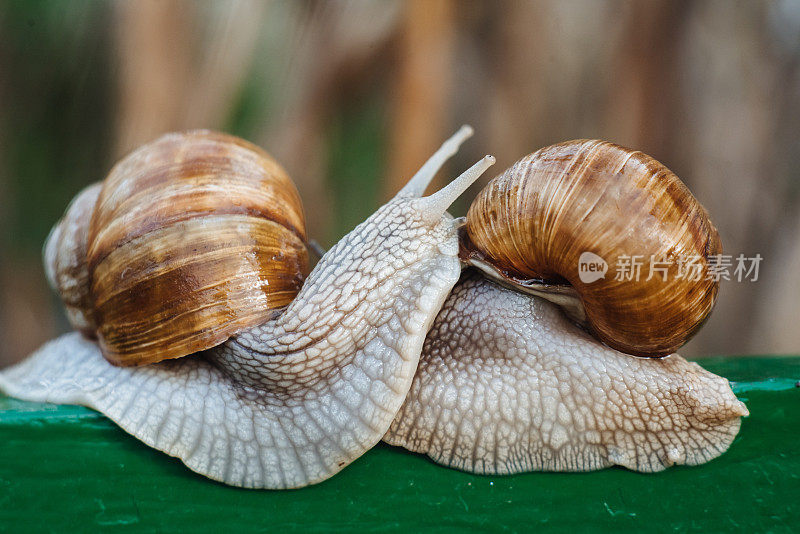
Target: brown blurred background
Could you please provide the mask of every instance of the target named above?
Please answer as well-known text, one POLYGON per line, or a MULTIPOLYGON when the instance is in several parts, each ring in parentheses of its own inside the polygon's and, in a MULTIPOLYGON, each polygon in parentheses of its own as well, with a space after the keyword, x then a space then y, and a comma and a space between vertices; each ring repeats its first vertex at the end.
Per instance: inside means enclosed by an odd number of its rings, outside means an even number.
MULTIPOLYGON (((150 0, 95 2, 5 0, 0 5, 0 365, 14 361, 68 327, 56 299, 45 283, 40 258, 41 244, 73 195, 88 183, 101 179, 118 157, 165 131, 201 127, 225 130, 261 144, 285 166, 298 185, 306 207, 311 236, 327 247, 359 222, 405 181, 445 138, 464 122, 475 126, 476 135, 445 171, 449 178, 487 152, 496 155, 498 172, 520 157, 547 144, 574 138, 603 138, 650 153, 677 173, 710 211, 729 254, 763 255, 758 282, 723 282, 717 308, 701 333, 682 351, 685 355, 800 353, 800 1, 658 0, 639 1, 601 0, 462 2, 451 0, 292 2, 150 0)), ((472 192, 452 211, 462 215, 472 192)))

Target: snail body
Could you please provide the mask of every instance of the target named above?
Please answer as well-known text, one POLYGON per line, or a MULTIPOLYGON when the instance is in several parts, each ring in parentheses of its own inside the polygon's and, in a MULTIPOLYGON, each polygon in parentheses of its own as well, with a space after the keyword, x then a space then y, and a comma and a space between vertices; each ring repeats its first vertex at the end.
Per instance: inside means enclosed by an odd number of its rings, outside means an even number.
POLYGON ((567 302, 574 318, 587 324, 591 332, 604 343, 623 352, 640 356, 667 356, 685 343, 701 326, 713 308, 720 282, 707 277, 709 264, 722 250, 720 238, 705 209, 670 169, 645 154, 602 141, 577 140, 546 147, 522 159, 490 182, 477 196, 466 217, 466 261, 476 265, 508 284, 525 288, 557 302, 567 302), (611 265, 628 266, 628 271, 585 280, 580 276, 581 260, 587 255, 611 265), (681 270, 687 261, 693 261, 700 279, 681 270), (658 271, 649 271, 653 263, 658 271))
MULTIPOLYGON (((98 343, 78 334, 68 334, 48 344, 19 365, 0 374, 0 390, 27 400, 83 404, 98 409, 140 440, 181 459, 190 468, 211 478, 243 487, 290 488, 315 483, 332 476, 380 440, 403 401, 414 376, 425 334, 459 274, 457 223, 445 210, 494 160, 488 156, 436 193, 422 198, 423 191, 441 165, 471 133, 466 127, 449 140, 396 196, 347 235, 321 258, 295 297, 280 310, 255 310, 263 315, 260 324, 223 333, 227 341, 180 359, 165 349, 145 354, 146 361, 163 361, 141 366, 141 350, 127 361, 109 353, 107 339, 98 343)), ((192 198, 196 186, 181 187, 181 182, 207 170, 200 162, 184 165, 201 146, 213 154, 232 151, 241 157, 241 141, 207 131, 163 137, 125 159, 101 187, 88 231, 73 228, 80 218, 67 214, 68 225, 50 237, 69 245, 86 235, 87 270, 70 264, 78 255, 53 253, 59 244, 48 244, 45 256, 53 279, 73 290, 90 285, 90 298, 72 300, 77 308, 85 300, 96 305, 84 314, 102 338, 108 337, 103 322, 115 311, 97 312, 98 290, 104 288, 100 250, 108 243, 119 243, 106 257, 121 253, 140 236, 168 231, 185 222, 185 208, 170 212, 175 197, 141 193, 138 208, 146 211, 153 205, 164 206, 149 217, 125 206, 132 190, 138 190, 139 163, 143 164, 145 184, 167 183, 166 191, 181 191, 192 198), (140 228, 116 227, 115 221, 135 221, 140 228)), ((245 144, 245 163, 213 157, 215 169, 226 168, 232 172, 209 177, 208 189, 215 194, 186 203, 199 213, 197 229, 208 228, 209 234, 194 242, 178 231, 174 250, 185 251, 188 243, 216 242, 221 227, 206 220, 205 208, 216 202, 220 207, 207 217, 253 215, 257 221, 239 219, 230 228, 245 230, 225 235, 220 246, 228 246, 237 266, 230 272, 249 276, 254 264, 257 279, 273 258, 272 249, 239 252, 240 240, 253 239, 263 213, 247 203, 259 192, 239 196, 224 186, 247 162, 264 196, 271 196, 263 162, 252 163, 254 149, 245 144)), ((168 250, 144 244, 142 264, 159 273, 172 268, 174 257, 168 250)), ((205 257, 193 254, 193 245, 176 267, 191 266, 183 274, 196 286, 194 278, 209 266, 196 263, 205 257)), ((156 299, 175 286, 169 283, 149 294, 156 299)), ((190 294, 186 311, 194 311, 198 297, 190 294)), ((249 191, 252 182, 233 178, 249 191)), ((119 335, 123 347, 129 346, 129 338, 119 335)), ((115 333, 128 325, 114 322, 115 333)), ((123 267, 119 283, 129 279, 123 267)), ((156 328, 172 317, 159 317, 156 328)), ((221 291, 223 301, 230 299, 228 290, 221 291)), ((140 337, 135 323, 131 339, 140 337)), ((89 202, 74 203, 84 210, 89 202)), ((277 217, 263 217, 268 225, 277 217)), ((265 288, 257 283, 256 296, 265 288)))
MULTIPOLYGON (((486 376, 504 369, 529 369, 531 359, 579 362, 586 379, 614 387, 620 380, 652 384, 664 408, 700 443, 705 435, 708 452, 692 454, 698 459, 721 453, 729 444, 727 437, 742 414, 720 382, 699 382, 704 409, 714 404, 730 408, 718 421, 697 423, 693 405, 666 379, 671 367, 656 364, 633 366, 621 377, 602 369, 599 361, 612 360, 624 368, 627 357, 585 336, 577 343, 575 336, 539 309, 538 297, 496 287, 492 282, 465 277, 452 293, 466 264, 529 293, 524 276, 549 277, 550 270, 509 274, 502 257, 484 248, 480 235, 465 236, 464 224, 447 213, 447 207, 495 161, 489 155, 432 196, 421 196, 432 177, 472 131, 465 126, 442 146, 398 194, 332 247, 309 273, 298 193, 278 164, 256 146, 222 134, 204 131, 167 135, 126 157, 102 184, 90 186, 73 202, 44 249, 48 279, 63 296, 69 318, 79 332, 62 336, 0 375, 0 391, 31 401, 81 403, 104 413, 146 444, 180 458, 190 469, 216 480, 246 488, 293 488, 326 480, 382 439, 436 456, 453 444, 450 420, 445 428, 422 428, 402 415, 424 414, 420 424, 437 411, 417 384, 445 385, 449 367, 429 363, 455 359, 462 374, 457 385, 485 383, 486 376), (542 329, 550 330, 558 351, 546 352, 542 329), (419 435, 442 447, 419 448, 419 435), (593 346, 601 347, 600 360, 592 365, 593 346), (506 331, 502 314, 507 304, 510 314, 506 331)), ((563 284, 568 275, 540 291, 570 308, 574 316, 594 317, 580 286, 563 284)), ((496 450, 483 448, 478 433, 462 434, 457 446, 481 452, 468 462, 441 462, 478 472, 496 450)), ((548 398, 551 381, 516 375, 506 386, 548 398)), ((496 441, 497 447, 534 443, 543 426, 525 425, 521 442, 496 441)), ((502 405, 475 414, 503 425, 502 405)), ((565 433, 577 453, 586 438, 578 433, 565 433)), ((558 469, 567 464, 517 463, 518 467, 558 469)), ((466 231, 483 221, 470 209, 466 231)), ((609 464, 595 458, 583 470, 609 464)), ((475 425, 476 421, 464 416, 463 425, 475 425)), ((563 403, 575 405, 567 392, 563 403)))
POLYGON ((744 404, 737 399, 726 380, 675 354, 662 358, 635 358, 598 343, 591 335, 568 319, 557 306, 545 299, 503 287, 474 272, 466 272, 444 304, 427 337, 416 376, 404 404, 383 440, 428 456, 441 465, 482 474, 507 474, 531 471, 591 471, 615 465, 645 473, 661 471, 673 465, 697 465, 712 460, 728 449, 740 429, 740 418, 749 414, 744 404))

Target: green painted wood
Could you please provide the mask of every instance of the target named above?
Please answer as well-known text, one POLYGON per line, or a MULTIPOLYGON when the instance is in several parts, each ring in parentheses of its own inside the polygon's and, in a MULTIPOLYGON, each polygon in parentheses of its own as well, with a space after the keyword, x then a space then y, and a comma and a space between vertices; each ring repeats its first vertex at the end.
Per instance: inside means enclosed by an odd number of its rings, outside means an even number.
POLYGON ((333 478, 317 486, 291 491, 254 491, 226 487, 189 472, 180 462, 147 448, 95 412, 79 407, 27 403, 0 397, 0 531, 55 531, 110 530, 122 532, 193 530, 266 531, 348 531, 359 528, 380 531, 413 531, 435 526, 438 531, 526 531, 546 527, 551 530, 588 531, 716 531, 737 530, 787 532, 800 530, 800 386, 800 358, 704 359, 703 366, 734 381, 734 389, 752 412, 729 452, 703 467, 677 467, 658 474, 644 475, 617 468, 586 474, 534 473, 504 477, 471 475, 439 467, 425 458, 381 444, 333 478))

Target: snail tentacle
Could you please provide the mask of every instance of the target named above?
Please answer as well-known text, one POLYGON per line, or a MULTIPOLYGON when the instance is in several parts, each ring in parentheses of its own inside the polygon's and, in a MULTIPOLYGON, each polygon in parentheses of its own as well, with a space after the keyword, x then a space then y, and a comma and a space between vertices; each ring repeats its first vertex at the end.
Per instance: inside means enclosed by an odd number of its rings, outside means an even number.
POLYGON ((416 203, 417 207, 425 216, 431 222, 440 219, 453 202, 458 198, 487 170, 496 162, 495 158, 490 155, 486 155, 466 171, 447 185, 437 192, 426 197, 419 199, 416 203))
POLYGON ((455 155, 463 142, 470 138, 473 134, 473 128, 465 124, 435 152, 420 169, 398 193, 397 197, 406 197, 410 198, 421 197, 435 175, 448 159, 455 155))

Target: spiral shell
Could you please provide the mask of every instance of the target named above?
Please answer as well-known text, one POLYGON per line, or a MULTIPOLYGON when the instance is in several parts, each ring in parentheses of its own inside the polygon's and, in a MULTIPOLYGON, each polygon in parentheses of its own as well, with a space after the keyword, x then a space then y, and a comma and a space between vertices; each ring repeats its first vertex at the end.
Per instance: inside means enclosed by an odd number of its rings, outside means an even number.
POLYGON ((581 305, 569 314, 574 317, 585 314, 585 324, 604 343, 623 352, 643 356, 664 356, 684 344, 700 327, 714 306, 719 284, 709 273, 709 265, 722 251, 720 238, 706 211, 674 173, 646 154, 597 140, 574 140, 546 147, 522 159, 490 182, 478 195, 468 211, 463 247, 468 261, 482 266, 491 265, 506 283, 529 286, 538 284, 544 293, 552 293, 554 301, 567 301, 573 293, 581 305), (595 261, 598 269, 606 264, 605 276, 580 276, 587 257, 595 261))
POLYGON ((89 223, 103 183, 94 183, 83 190, 74 198, 68 207, 64 216, 53 228, 48 238, 43 252, 45 271, 49 284, 56 289, 62 300, 68 320, 74 328, 88 337, 95 337, 97 326, 93 316, 93 309, 89 289, 90 283, 86 257, 88 242, 89 223))
MULTIPOLYGON (((139 365, 180 357, 217 345, 239 331, 266 321, 295 297, 308 273, 305 226, 299 194, 287 174, 270 156, 256 146, 229 135, 203 130, 165 135, 124 157, 103 182, 86 231, 85 257, 80 257, 81 239, 67 239, 63 236, 81 236, 81 229, 64 230, 77 219, 71 207, 46 246, 46 262, 60 294, 74 306, 88 306, 79 316, 91 318, 104 356, 115 365, 139 365), (70 277, 70 271, 85 277, 85 283, 70 277)), ((85 211, 86 202, 72 203, 85 211)))

